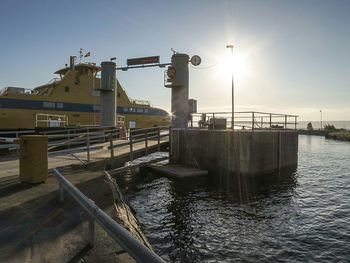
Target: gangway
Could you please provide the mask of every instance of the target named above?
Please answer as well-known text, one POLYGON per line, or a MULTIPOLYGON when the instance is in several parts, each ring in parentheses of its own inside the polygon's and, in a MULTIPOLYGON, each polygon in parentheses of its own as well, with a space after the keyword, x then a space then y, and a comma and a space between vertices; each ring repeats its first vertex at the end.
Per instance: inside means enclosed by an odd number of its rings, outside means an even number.
POLYGON ((114 169, 109 171, 104 171, 107 173, 112 176, 139 168, 145 166, 162 161, 166 160, 170 157, 168 152, 156 152, 151 154, 135 159, 131 161, 127 162, 125 166, 114 169))

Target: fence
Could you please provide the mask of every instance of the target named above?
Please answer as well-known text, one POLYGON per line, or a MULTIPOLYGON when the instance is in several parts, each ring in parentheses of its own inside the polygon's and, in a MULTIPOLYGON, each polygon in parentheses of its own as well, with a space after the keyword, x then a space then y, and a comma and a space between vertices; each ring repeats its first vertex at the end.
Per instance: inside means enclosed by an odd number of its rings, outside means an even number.
POLYGON ((60 202, 64 201, 64 193, 66 192, 76 200, 81 207, 85 210, 89 217, 89 242, 91 246, 94 246, 94 225, 96 221, 105 231, 116 242, 137 262, 143 262, 147 263, 156 262, 164 263, 165 261, 148 248, 143 245, 126 230, 111 218, 90 199, 83 194, 56 169, 53 169, 53 174, 59 183, 60 191, 59 189, 60 197, 60 202))
MULTIPOLYGON (((298 116, 285 114, 275 113, 261 112, 248 111, 244 112, 234 112, 234 129, 249 129, 253 130, 258 129, 297 129, 297 120, 298 116)), ((232 128, 232 112, 210 112, 208 113, 191 113, 190 124, 190 128, 210 128, 215 129, 215 125, 226 126, 223 128, 232 128)))
POLYGON ((20 135, 28 135, 33 134, 36 132, 33 130, 29 130, 25 131, 12 131, 0 132, 0 149, 16 149, 18 152, 19 146, 17 143, 13 143, 19 138, 20 135))
POLYGON ((48 114, 38 113, 36 114, 35 127, 59 127, 63 126, 64 127, 68 125, 68 116, 64 115, 58 115, 48 114), (41 123, 44 123, 44 126, 40 126, 41 123))

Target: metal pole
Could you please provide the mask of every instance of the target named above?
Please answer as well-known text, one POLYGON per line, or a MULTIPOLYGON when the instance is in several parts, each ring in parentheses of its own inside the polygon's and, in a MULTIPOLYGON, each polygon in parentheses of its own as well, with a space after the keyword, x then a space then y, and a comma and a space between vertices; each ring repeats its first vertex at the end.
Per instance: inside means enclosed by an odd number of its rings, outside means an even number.
POLYGON ((285 127, 283 128, 287 129, 287 115, 285 115, 285 127))
POLYGON ((89 164, 90 160, 90 143, 89 132, 87 135, 87 161, 89 164))
POLYGON ((158 141, 158 152, 160 152, 160 128, 158 128, 158 139, 157 137, 158 141))
POLYGON ((145 155, 148 155, 148 134, 146 131, 145 136, 145 155))
MULTIPOLYGON (((231 97, 232 101, 232 110, 231 108, 232 113, 231 120, 232 118, 231 123, 231 127, 234 132, 234 76, 233 67, 231 70, 231 85, 232 93, 231 97)), ((232 62, 233 60, 233 50, 234 46, 232 45, 227 45, 226 48, 230 48, 231 50, 232 62)))
POLYGON ((297 128, 297 116, 295 116, 295 131, 297 128))
POLYGON ((62 185, 65 189, 79 204, 87 213, 89 217, 93 218, 106 232, 115 241, 137 262, 148 263, 165 263, 165 261, 149 249, 142 244, 125 229, 95 204, 92 200, 88 198, 81 192, 70 182, 63 177, 57 170, 58 169, 53 169, 53 174, 62 185))
POLYGON ((254 114, 254 112, 252 112, 252 131, 254 131, 254 124, 255 126, 254 122, 254 117, 255 119, 254 114))
POLYGON ((88 220, 89 222, 89 234, 88 232, 89 238, 89 243, 91 247, 94 247, 94 236, 95 228, 94 219, 91 217, 90 216, 88 220))
POLYGON ((112 165, 114 157, 114 150, 113 146, 114 148, 113 141, 113 135, 114 134, 110 133, 110 165, 112 169, 112 165))
POLYGON ((130 149, 130 161, 134 160, 133 159, 133 145, 132 138, 132 134, 131 129, 129 135, 130 149))
POLYGON ((270 131, 272 128, 272 114, 270 114, 270 121, 269 119, 270 125, 270 131))

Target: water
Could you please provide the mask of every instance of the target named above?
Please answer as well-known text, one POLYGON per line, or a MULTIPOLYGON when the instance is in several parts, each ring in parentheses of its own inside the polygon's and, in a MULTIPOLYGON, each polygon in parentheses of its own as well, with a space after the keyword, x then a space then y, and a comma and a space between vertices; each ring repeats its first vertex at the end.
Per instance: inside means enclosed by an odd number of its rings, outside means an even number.
POLYGON ((274 176, 268 181, 255 182, 256 187, 248 189, 249 191, 233 191, 229 184, 206 181, 187 181, 177 182, 151 175, 140 177, 130 176, 123 185, 128 187, 127 198, 135 210, 147 236, 158 254, 171 262, 350 262, 350 143, 326 140, 322 137, 312 136, 299 136, 299 164, 297 170, 274 176))

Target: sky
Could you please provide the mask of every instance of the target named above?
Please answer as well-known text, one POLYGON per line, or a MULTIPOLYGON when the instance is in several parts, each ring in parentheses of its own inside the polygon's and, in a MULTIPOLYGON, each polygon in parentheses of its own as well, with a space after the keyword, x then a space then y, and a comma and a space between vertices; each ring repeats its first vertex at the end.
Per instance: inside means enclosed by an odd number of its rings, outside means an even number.
MULTIPOLYGON (((13 86, 32 88, 46 83, 56 76, 52 73, 68 63, 70 55, 77 55, 80 47, 92 53, 87 62, 101 62, 116 56, 118 66, 125 66, 128 58, 159 55, 163 64, 171 61, 172 49, 178 52, 201 56, 202 64, 196 67, 190 66, 190 98, 197 99, 199 112, 231 110, 231 68, 227 62, 231 55, 225 45, 234 44, 235 111, 261 111, 300 115, 300 120, 319 120, 321 109, 325 120, 350 120, 350 0, 345 0, 251 1, 220 0, 136 1, 101 0, 97 1, 1 0, 0 7, 0 87, 13 86)), ((117 77, 131 98, 151 100, 153 105, 170 110, 170 90, 164 87, 164 69, 158 68, 117 71, 117 77)))

